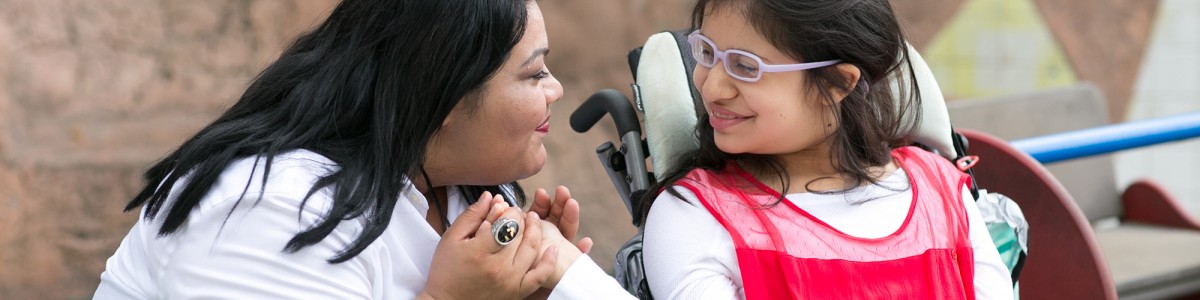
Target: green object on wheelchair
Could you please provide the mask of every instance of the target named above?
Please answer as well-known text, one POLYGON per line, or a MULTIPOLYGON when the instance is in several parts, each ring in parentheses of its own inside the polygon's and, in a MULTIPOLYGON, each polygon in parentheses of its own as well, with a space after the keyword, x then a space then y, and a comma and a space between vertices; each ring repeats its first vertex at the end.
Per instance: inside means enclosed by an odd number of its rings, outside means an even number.
POLYGON ((1011 273, 1016 266, 1021 255, 1022 249, 1018 244, 1015 229, 1004 222, 986 223, 989 233, 1000 255, 1001 259, 1011 273))

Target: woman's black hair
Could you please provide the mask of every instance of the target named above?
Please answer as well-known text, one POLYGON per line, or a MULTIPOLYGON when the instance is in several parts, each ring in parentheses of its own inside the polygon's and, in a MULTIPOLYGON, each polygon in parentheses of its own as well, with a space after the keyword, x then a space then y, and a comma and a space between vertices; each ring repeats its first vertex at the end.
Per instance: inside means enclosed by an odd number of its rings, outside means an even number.
MULTIPOLYGON (((836 171, 848 179, 847 186, 856 187, 864 182, 877 183, 879 178, 868 169, 891 162, 890 150, 908 144, 903 135, 919 126, 920 108, 919 88, 912 79, 908 94, 892 95, 888 75, 915 77, 908 58, 904 35, 888 0, 699 0, 692 13, 693 29, 699 29, 706 15, 718 10, 740 14, 775 47, 798 61, 821 61, 839 59, 860 69, 860 82, 847 82, 835 66, 804 70, 808 90, 818 92, 839 125, 828 138, 831 142, 831 160, 836 171), (831 88, 848 91, 842 101, 834 101, 831 88)), ((787 195, 789 188, 787 171, 777 159, 767 155, 723 153, 715 144, 713 128, 707 121, 707 113, 701 106, 698 110, 699 120, 695 134, 699 141, 699 148, 679 155, 663 180, 650 186, 639 203, 640 220, 644 220, 659 191, 666 191, 679 198, 684 198, 671 186, 695 168, 721 172, 729 161, 736 161, 759 173, 777 176, 783 184, 780 194, 787 195)))
MULTIPOLYGON (((177 231, 231 162, 250 157, 265 161, 261 186, 266 184, 275 155, 300 148, 318 153, 337 164, 337 168, 318 179, 305 198, 302 207, 319 189, 332 188, 332 205, 320 221, 293 237, 282 250, 291 253, 322 241, 344 220, 362 219, 363 231, 351 244, 328 260, 339 264, 356 256, 381 235, 387 226, 401 191, 413 184, 405 178, 419 178, 428 142, 454 107, 477 91, 498 71, 524 33, 527 16, 527 0, 343 0, 315 30, 298 38, 278 59, 257 76, 233 106, 145 173, 146 186, 125 207, 126 212, 143 205, 147 221, 165 213, 158 235, 168 235, 177 231), (178 196, 167 201, 171 190, 179 190, 178 196)), ((515 182, 501 186, 464 186, 461 190, 470 203, 484 190, 524 202, 524 194, 515 182)), ((468 108, 474 108, 477 100, 467 100, 468 108)))

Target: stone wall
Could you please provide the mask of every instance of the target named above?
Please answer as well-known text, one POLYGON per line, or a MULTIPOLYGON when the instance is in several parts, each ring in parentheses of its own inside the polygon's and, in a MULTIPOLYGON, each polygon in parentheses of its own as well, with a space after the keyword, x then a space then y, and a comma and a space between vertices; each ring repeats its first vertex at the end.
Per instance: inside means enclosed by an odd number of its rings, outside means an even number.
MULTIPOLYGON (((141 184, 140 173, 230 105, 254 75, 279 54, 288 41, 318 22, 337 1, 327 0, 87 0, 0 0, 0 299, 63 299, 90 298, 106 261, 128 231, 136 215, 121 210, 141 184)), ((602 123, 589 134, 580 135, 569 130, 566 116, 593 91, 607 87, 626 89, 629 79, 624 54, 656 30, 684 27, 690 0, 654 0, 592 1, 542 0, 554 51, 548 63, 566 87, 566 96, 553 107, 553 131, 546 145, 553 157, 542 173, 523 182, 528 188, 570 185, 585 209, 583 234, 597 238, 594 255, 602 265, 610 265, 614 249, 632 233, 629 219, 595 159, 592 148, 614 135, 611 123, 602 123)))
POLYGON ((97 284, 106 258, 113 252, 134 221, 135 214, 121 212, 140 184, 140 172, 222 111, 257 72, 279 52, 287 40, 317 22, 334 1, 288 0, 235 1, 229 0, 182 1, 138 0, 0 0, 0 299, 36 299, 89 298, 97 284))

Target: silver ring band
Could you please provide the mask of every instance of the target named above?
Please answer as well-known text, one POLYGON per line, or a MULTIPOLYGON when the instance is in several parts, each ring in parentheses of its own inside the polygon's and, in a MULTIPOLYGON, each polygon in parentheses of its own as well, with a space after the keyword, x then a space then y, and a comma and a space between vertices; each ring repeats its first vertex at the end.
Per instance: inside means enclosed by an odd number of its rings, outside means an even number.
POLYGON ((504 218, 500 218, 491 226, 491 232, 495 242, 501 246, 504 246, 512 242, 517 236, 520 230, 519 225, 515 220, 504 218))

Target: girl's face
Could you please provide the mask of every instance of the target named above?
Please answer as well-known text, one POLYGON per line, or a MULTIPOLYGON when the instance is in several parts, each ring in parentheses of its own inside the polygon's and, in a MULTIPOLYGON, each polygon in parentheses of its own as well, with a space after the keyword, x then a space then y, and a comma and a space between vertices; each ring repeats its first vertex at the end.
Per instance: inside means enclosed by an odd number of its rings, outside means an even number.
POLYGON ((545 62, 549 49, 543 17, 536 2, 529 0, 527 22, 524 35, 497 73, 483 85, 478 93, 460 101, 431 140, 427 155, 430 176, 445 180, 436 185, 495 185, 526 178, 540 171, 547 157, 543 142, 549 130, 550 104, 561 98, 563 91, 561 84, 550 74, 545 62), (433 176, 434 172, 443 176, 433 176))
MULTIPOLYGON (((708 121, 714 128, 715 143, 721 151, 732 154, 751 153, 755 154, 778 155, 818 150, 828 147, 825 141, 837 126, 826 102, 817 90, 807 88, 805 72, 799 71, 764 73, 757 82, 745 82, 731 77, 726 71, 724 62, 719 62, 710 69, 697 64, 693 72, 694 83, 699 90, 709 117, 708 121)), ((718 50, 737 49, 755 54, 768 64, 792 64, 801 63, 776 48, 751 25, 737 9, 719 8, 708 11, 698 32, 714 42, 718 50)))

